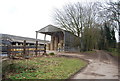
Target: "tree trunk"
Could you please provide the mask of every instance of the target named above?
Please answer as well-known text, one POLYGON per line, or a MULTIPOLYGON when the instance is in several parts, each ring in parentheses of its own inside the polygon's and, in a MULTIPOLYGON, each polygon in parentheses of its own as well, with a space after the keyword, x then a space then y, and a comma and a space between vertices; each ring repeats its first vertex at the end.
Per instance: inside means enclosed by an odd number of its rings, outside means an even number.
POLYGON ((118 22, 118 27, 119 25, 118 30, 118 36, 119 34, 118 38, 119 36, 118 40, 119 39, 118 41, 120 42, 120 22, 118 22))

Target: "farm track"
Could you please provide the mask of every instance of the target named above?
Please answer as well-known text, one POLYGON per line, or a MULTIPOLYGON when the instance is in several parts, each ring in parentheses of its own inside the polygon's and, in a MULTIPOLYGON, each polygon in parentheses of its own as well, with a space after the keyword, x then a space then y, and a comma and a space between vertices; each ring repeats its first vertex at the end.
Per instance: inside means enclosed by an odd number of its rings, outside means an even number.
POLYGON ((108 53, 101 50, 96 50, 96 53, 94 54, 70 54, 66 53, 68 54, 60 53, 59 55, 75 57, 81 58, 85 60, 88 60, 89 61, 89 65, 84 69, 73 76, 72 75, 71 79, 117 79, 119 78, 118 67, 118 60, 113 57, 108 53))

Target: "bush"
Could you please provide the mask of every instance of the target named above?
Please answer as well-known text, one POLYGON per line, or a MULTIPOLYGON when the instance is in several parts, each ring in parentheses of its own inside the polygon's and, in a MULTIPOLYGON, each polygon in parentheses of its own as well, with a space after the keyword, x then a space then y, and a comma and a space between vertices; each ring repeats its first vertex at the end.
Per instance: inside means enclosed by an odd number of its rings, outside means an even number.
POLYGON ((120 56, 119 52, 117 48, 111 48, 107 49, 108 52, 112 52, 110 53, 114 56, 120 56))
POLYGON ((50 52, 52 53, 49 53, 49 55, 55 55, 54 52, 50 52))

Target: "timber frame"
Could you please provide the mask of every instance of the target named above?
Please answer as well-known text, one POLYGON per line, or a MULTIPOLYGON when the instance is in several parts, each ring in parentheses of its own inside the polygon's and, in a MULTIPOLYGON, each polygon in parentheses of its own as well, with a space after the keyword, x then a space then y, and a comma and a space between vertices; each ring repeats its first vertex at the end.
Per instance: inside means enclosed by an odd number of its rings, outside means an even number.
POLYGON ((49 50, 59 51, 70 52, 79 52, 80 50, 80 38, 73 34, 68 31, 62 29, 52 25, 47 25, 47 26, 37 31, 36 32, 36 40, 38 36, 38 32, 39 33, 45 34, 44 39, 45 42, 46 40, 46 35, 50 35, 51 36, 51 40, 50 44, 47 44, 48 51, 49 50), (60 50, 59 47, 59 43, 60 45, 60 50))

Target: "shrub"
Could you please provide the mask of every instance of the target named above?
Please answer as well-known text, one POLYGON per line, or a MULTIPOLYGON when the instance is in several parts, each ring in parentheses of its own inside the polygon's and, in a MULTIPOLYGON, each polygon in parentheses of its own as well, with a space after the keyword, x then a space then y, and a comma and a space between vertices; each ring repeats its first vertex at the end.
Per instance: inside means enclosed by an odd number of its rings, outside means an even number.
POLYGON ((55 55, 54 52, 50 52, 52 53, 49 53, 49 55, 55 55))

